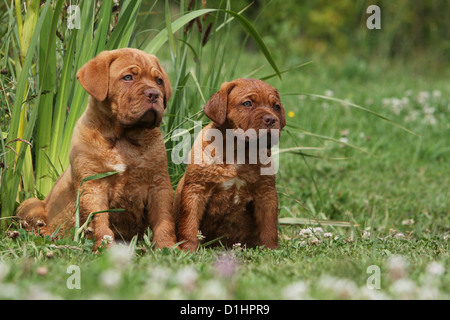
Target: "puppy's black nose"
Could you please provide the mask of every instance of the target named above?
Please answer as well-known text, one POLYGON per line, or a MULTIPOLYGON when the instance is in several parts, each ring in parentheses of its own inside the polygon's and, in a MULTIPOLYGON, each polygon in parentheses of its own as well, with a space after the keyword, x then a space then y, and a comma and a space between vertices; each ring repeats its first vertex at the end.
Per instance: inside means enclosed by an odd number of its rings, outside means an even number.
POLYGON ((147 89, 144 91, 144 95, 149 99, 151 103, 156 103, 158 101, 159 97, 160 94, 158 90, 154 89, 147 89))
POLYGON ((271 115, 265 115, 263 118, 263 122, 265 123, 268 128, 272 128, 275 124, 277 120, 276 117, 275 117, 271 115))

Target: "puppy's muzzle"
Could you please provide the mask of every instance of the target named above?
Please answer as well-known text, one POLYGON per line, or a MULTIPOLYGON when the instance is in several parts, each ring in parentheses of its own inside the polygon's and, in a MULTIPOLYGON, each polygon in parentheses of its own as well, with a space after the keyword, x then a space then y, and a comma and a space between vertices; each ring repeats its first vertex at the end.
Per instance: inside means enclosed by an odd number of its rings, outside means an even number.
POLYGON ((151 103, 157 103, 159 98, 160 98, 160 92, 158 90, 154 89, 147 89, 144 91, 144 95, 148 98, 151 103))
POLYGON ((277 121, 276 117, 268 114, 263 117, 263 122, 266 126, 268 130, 269 129, 273 127, 277 121))

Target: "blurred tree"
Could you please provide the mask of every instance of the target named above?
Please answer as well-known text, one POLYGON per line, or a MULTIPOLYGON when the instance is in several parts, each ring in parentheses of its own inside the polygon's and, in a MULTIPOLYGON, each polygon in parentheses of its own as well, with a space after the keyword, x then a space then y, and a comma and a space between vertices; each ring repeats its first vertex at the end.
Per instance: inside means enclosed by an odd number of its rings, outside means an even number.
MULTIPOLYGON (((369 55, 373 54, 389 57, 410 57, 420 53, 434 52, 436 57, 447 60, 450 55, 450 20, 447 16, 450 12, 450 1, 434 0, 423 1, 405 0, 344 0, 336 1, 316 0, 296 1, 274 0, 269 1, 255 0, 253 5, 245 14, 255 19, 258 30, 264 37, 269 46, 275 50, 279 56, 294 56, 316 54, 342 54, 369 55), (373 4, 378 5, 381 10, 382 30, 369 30, 366 26, 366 19, 370 16, 366 12, 366 8, 373 4)), ((231 4, 237 8, 247 5, 251 1, 235 0, 231 4)))

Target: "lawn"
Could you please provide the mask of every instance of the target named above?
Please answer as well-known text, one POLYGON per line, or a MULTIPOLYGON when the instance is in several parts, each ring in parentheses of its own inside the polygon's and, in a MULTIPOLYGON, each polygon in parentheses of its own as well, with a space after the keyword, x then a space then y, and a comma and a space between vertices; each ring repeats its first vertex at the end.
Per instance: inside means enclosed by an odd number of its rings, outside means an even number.
MULTIPOLYGON (((253 34, 247 20, 234 21, 224 12, 214 12, 208 18, 214 25, 206 47, 202 43, 206 37, 196 31, 182 32, 184 24, 179 24, 175 39, 165 34, 167 21, 179 21, 180 14, 169 15, 168 4, 156 26, 165 40, 146 42, 147 31, 138 23, 133 33, 135 16, 150 18, 151 8, 127 0, 127 12, 120 16, 114 31, 98 22, 94 33, 94 21, 109 19, 111 12, 94 7, 95 1, 87 0, 82 11, 83 16, 96 9, 91 26, 83 24, 77 35, 58 19, 64 1, 57 1, 58 7, 44 6, 50 18, 39 20, 44 39, 53 25, 59 32, 56 49, 48 45, 50 55, 38 41, 31 42, 30 50, 45 50, 20 61, 29 68, 29 75, 21 77, 19 49, 13 9, 2 14, 2 40, 4 50, 14 52, 2 65, 1 87, 2 167, 2 207, 0 239, 0 299, 444 299, 450 299, 449 249, 450 167, 450 89, 448 64, 440 64, 425 54, 393 58, 353 53, 335 55, 331 47, 326 53, 284 57, 274 38, 253 34), (240 77, 263 78, 279 90, 287 117, 287 125, 281 135, 277 181, 279 201, 279 250, 249 249, 238 245, 230 250, 203 247, 194 253, 172 249, 156 250, 151 243, 151 230, 142 240, 118 245, 94 254, 91 240, 56 239, 38 237, 12 225, 5 227, 14 206, 29 196, 46 194, 67 160, 59 153, 67 149, 71 138, 63 133, 82 111, 87 98, 73 80, 71 68, 82 65, 105 38, 110 39, 105 48, 130 42, 133 46, 155 49, 175 89, 162 126, 169 154, 173 144, 169 134, 178 126, 190 129, 192 120, 202 119, 197 113, 221 82, 240 77), (12 141, 20 127, 19 116, 26 119, 22 140, 12 141), (58 79, 57 86, 40 73, 43 65, 58 79), (47 138, 50 152, 43 147, 39 132, 51 127, 47 138), (234 39, 236 30, 245 31, 242 37, 254 41, 244 45, 234 39), (19 152, 18 144, 28 136, 33 147, 19 152), (16 175, 15 152, 11 147, 16 145, 21 171, 16 175), (281 70, 290 70, 277 77, 273 60, 281 70), (58 112, 66 103, 70 104, 70 113, 58 112), (55 113, 51 116, 36 116, 35 111, 55 113), (96 45, 83 45, 82 39, 92 39, 96 45), (16 98, 19 87, 25 98, 16 98), (25 112, 16 111, 23 103, 25 112), (48 103, 55 108, 43 109, 48 103)), ((169 162, 169 169, 174 186, 183 172, 184 167, 169 162)), ((285 40, 286 32, 280 32, 280 41, 285 40)), ((254 23, 260 33, 265 27, 254 23)))

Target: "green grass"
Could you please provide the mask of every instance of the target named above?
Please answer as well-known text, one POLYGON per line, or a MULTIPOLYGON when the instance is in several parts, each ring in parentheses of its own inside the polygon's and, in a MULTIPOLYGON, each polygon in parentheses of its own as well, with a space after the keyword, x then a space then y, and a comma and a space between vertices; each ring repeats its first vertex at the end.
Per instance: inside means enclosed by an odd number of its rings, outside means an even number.
POLYGON ((0 298, 127 299, 352 299, 448 299, 450 291, 448 236, 450 198, 448 192, 449 179, 448 148, 448 112, 450 87, 439 77, 418 76, 412 80, 408 69, 393 65, 384 71, 369 67, 360 78, 347 70, 354 61, 350 59, 337 66, 331 62, 314 63, 298 72, 288 73, 282 81, 268 80, 282 92, 310 92, 322 95, 328 94, 360 104, 384 115, 420 135, 414 136, 372 115, 329 101, 310 97, 282 96, 286 110, 295 112, 282 136, 281 148, 300 146, 326 147, 318 151, 303 150, 307 155, 281 153, 278 180, 281 219, 289 217, 329 220, 322 228, 329 238, 322 233, 310 234, 304 229, 320 225, 280 226, 280 250, 234 248, 230 250, 201 248, 197 253, 154 249, 147 240, 130 244, 131 255, 122 247, 96 254, 91 253, 92 242, 85 240, 79 243, 68 238, 54 241, 33 236, 21 230, 19 238, 11 239, 4 233, 0 245, 0 298), (71 274, 66 272, 69 265, 79 265, 81 274, 81 289, 68 290, 66 283, 71 274), (341 144, 296 132, 293 126, 338 140, 345 137, 348 143, 366 151, 365 153, 341 144), (367 290, 366 282, 372 274, 367 268, 373 264, 380 268, 380 290, 367 290), (385 98, 402 98, 407 96, 409 101, 397 116, 385 98), (430 93, 425 107, 434 109, 435 125, 423 114, 425 91, 430 93), (415 110, 419 113, 414 120, 406 118, 415 110), (342 227, 335 221, 346 221, 350 226, 342 227))

